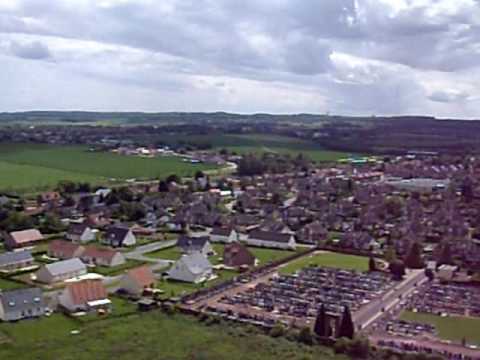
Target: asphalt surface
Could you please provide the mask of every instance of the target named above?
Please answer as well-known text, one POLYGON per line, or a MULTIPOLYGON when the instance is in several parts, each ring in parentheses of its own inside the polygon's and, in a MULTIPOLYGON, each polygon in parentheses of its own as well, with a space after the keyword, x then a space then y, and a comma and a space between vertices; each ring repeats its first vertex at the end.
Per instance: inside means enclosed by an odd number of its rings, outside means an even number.
POLYGON ((384 313, 383 312, 388 310, 397 304, 415 289, 417 285, 419 285, 427 280, 423 269, 421 270, 410 270, 403 281, 395 286, 394 288, 388 291, 379 298, 372 301, 361 308, 353 315, 353 320, 357 328, 362 329, 369 325, 384 313))

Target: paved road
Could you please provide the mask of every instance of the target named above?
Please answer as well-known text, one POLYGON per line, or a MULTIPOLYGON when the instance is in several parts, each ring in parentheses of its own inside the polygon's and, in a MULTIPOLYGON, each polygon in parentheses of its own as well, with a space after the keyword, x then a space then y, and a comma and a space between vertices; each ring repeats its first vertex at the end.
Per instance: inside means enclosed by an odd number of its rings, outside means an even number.
POLYGON ((168 241, 160 241, 140 246, 131 251, 124 254, 126 258, 132 260, 136 260, 148 262, 156 262, 159 260, 144 256, 144 254, 156 251, 170 247, 176 245, 176 240, 170 240, 168 241))
POLYGON ((421 270, 410 270, 404 280, 393 289, 384 294, 378 299, 372 301, 361 308, 353 315, 353 321, 358 328, 364 328, 370 324, 383 314, 382 308, 386 311, 398 304, 401 300, 414 291, 416 285, 419 285, 427 280, 423 269, 421 270))

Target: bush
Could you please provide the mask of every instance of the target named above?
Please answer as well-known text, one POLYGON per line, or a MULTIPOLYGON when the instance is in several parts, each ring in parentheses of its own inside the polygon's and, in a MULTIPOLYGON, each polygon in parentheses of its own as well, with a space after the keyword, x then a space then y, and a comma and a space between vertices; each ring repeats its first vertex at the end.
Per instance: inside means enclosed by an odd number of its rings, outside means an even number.
POLYGON ((279 323, 276 323, 272 328, 269 333, 270 336, 274 338, 277 338, 285 335, 285 329, 283 325, 279 323))

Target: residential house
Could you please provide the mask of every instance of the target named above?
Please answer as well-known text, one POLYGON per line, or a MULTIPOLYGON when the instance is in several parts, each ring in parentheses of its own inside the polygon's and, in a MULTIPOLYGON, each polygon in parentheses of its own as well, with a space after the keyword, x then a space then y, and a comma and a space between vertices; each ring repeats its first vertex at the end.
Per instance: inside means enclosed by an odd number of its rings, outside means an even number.
POLYGON ((111 227, 108 229, 102 242, 107 245, 114 247, 133 246, 136 244, 136 238, 132 231, 127 227, 117 225, 111 227))
POLYGON ((153 288, 155 285, 155 279, 154 275, 152 271, 148 266, 142 266, 137 268, 129 270, 122 278, 120 284, 120 288, 130 294, 141 295, 145 289, 149 288, 153 288))
POLYGON ((253 246, 274 248, 287 249, 296 249, 296 243, 295 238, 293 234, 271 232, 256 230, 250 233, 246 241, 247 244, 253 246))
POLYGON ((30 246, 40 241, 44 240, 43 235, 36 229, 27 229, 29 230, 15 231, 10 233, 6 236, 5 241, 5 246, 9 249, 11 249, 23 247, 30 246))
POLYGON ((239 235, 233 228, 221 227, 217 227, 213 228, 209 235, 210 235, 210 241, 212 242, 227 243, 231 243, 239 240, 239 235))
POLYGON ((226 266, 231 267, 237 268, 242 267, 247 267, 254 266, 256 260, 254 255, 250 252, 246 246, 242 244, 237 242, 233 242, 225 245, 223 257, 223 261, 226 266))
POLYGON ((44 315, 46 308, 45 302, 40 288, 29 288, 27 289, 20 289, 0 292, 0 319, 4 321, 17 321, 22 319, 38 317, 44 315))
POLYGON ((212 265, 204 255, 199 252, 195 252, 183 255, 171 268, 168 273, 170 279, 180 281, 192 283, 199 283, 207 280, 211 277, 212 273, 212 265))
POLYGON ((58 297, 58 302, 63 308, 72 313, 79 312, 88 312, 100 309, 111 309, 111 302, 108 298, 107 292, 101 280, 82 280, 84 281, 75 282, 68 284, 58 297))
POLYGON ((49 257, 51 257, 63 260, 80 257, 84 251, 84 247, 78 244, 75 244, 68 241, 58 240, 53 240, 48 244, 48 248, 47 253, 49 257))
POLYGON ((72 258, 74 259, 65 260, 45 265, 37 271, 36 275, 38 281, 43 283, 50 284, 63 281, 83 275, 87 273, 87 269, 85 264, 81 260, 77 258, 72 258))
POLYGON ((66 238, 71 241, 75 243, 87 243, 96 239, 96 235, 92 228, 86 223, 82 223, 80 224, 71 224, 66 234, 66 238))
POLYGON ((30 266, 35 262, 29 250, 24 250, 22 251, 6 252, 0 255, 0 271, 13 271, 24 268, 30 266))
POLYGON ((210 256, 214 253, 213 249, 209 241, 211 239, 207 236, 197 237, 193 237, 182 235, 177 241, 177 247, 181 248, 182 253, 186 253, 199 252, 206 257, 210 256))
POLYGON ((95 246, 87 246, 81 256, 81 260, 85 263, 90 265, 97 266, 113 267, 118 266, 124 264, 126 260, 124 256, 121 252, 117 251, 107 248, 103 248, 95 246))

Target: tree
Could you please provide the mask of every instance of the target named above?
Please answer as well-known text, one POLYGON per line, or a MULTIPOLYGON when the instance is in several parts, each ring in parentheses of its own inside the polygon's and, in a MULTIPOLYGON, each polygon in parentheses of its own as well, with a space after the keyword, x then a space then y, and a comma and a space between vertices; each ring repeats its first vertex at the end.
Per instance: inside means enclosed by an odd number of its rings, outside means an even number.
POLYGON ((59 217, 53 214, 47 214, 44 219, 41 225, 40 229, 42 233, 57 233, 61 232, 65 230, 65 225, 60 221, 59 217))
POLYGON ((198 170, 197 172, 196 170, 195 176, 195 180, 197 180, 205 177, 205 175, 202 171, 198 170))
POLYGON ((270 336, 275 338, 283 336, 285 334, 285 330, 284 326, 280 323, 276 323, 272 328, 269 333, 270 336))
POLYGON ((344 309, 341 319, 341 320, 337 334, 337 338, 341 338, 343 337, 351 339, 353 339, 354 335, 354 326, 351 315, 350 310, 348 306, 345 306, 344 309))
POLYGON ((167 182, 165 180, 161 180, 159 183, 158 190, 160 192, 168 192, 169 190, 167 182))
POLYGON ((389 246, 385 252, 385 260, 389 263, 391 263, 395 261, 397 257, 396 254, 396 252, 394 246, 389 246))
POLYGON ((431 270, 433 269, 426 268, 425 271, 425 275, 431 283, 431 281, 433 281, 435 276, 433 271, 431 270))
POLYGON ((390 271, 393 277, 393 279, 398 281, 402 280, 405 274, 405 264, 400 260, 395 260, 394 262, 390 263, 389 268, 390 271))
POLYGON ((173 183, 173 182, 180 185, 181 181, 178 175, 174 174, 171 175, 166 178, 167 185, 168 184, 173 183))
POLYGON ((369 260, 369 272, 373 272, 377 270, 376 267, 376 263, 374 258, 372 257, 370 257, 369 260))
POLYGON ((322 337, 327 337, 331 336, 332 329, 331 329, 327 316, 324 304, 322 304, 318 313, 316 319, 314 326, 314 332, 317 336, 322 337))
POLYGON ((424 262, 422 256, 422 250, 421 246, 418 242, 414 242, 411 247, 405 259, 405 266, 412 269, 420 269, 424 267, 424 262))
POLYGON ((8 232, 28 229, 33 227, 34 225, 33 219, 29 216, 22 214, 23 213, 12 211, 14 212, 10 212, 6 219, 3 220, 0 224, 1 228, 8 232))
POLYGON ((310 327, 306 326, 301 329, 298 336, 298 340, 303 343, 308 345, 312 345, 313 343, 313 338, 312 333, 310 327))
POLYGON ((451 248, 449 242, 445 242, 441 247, 437 262, 439 266, 445 264, 450 265, 453 263, 452 258, 451 248))

